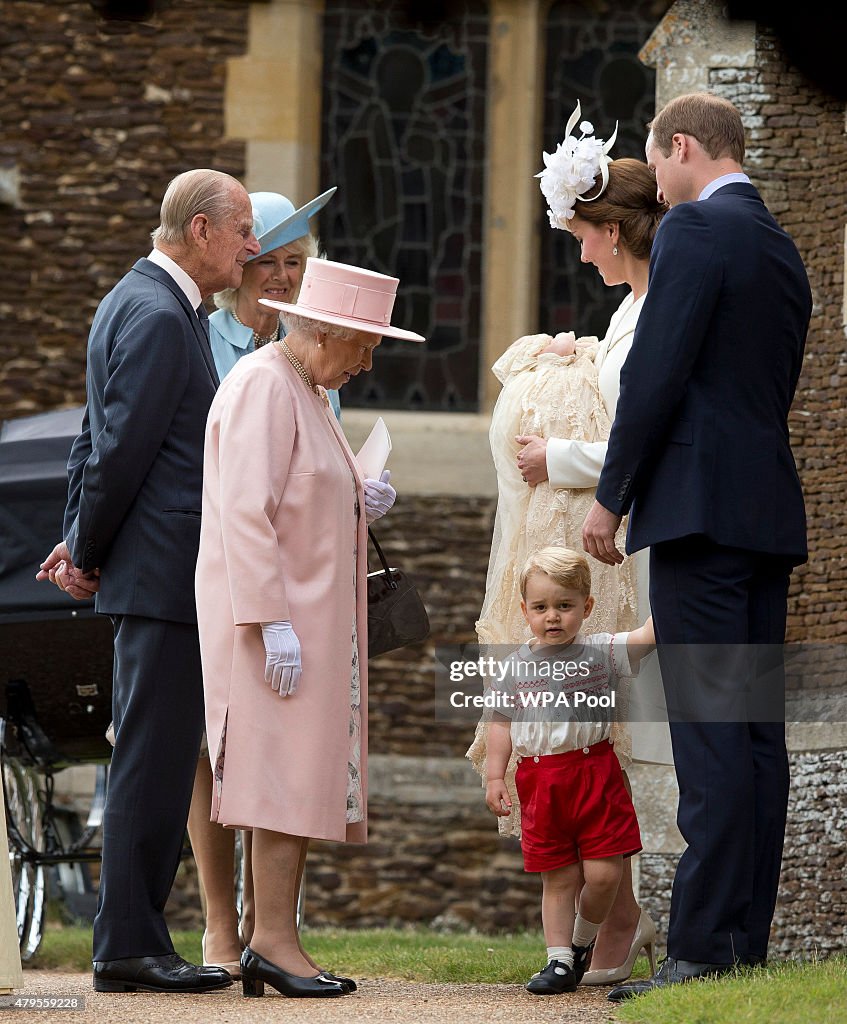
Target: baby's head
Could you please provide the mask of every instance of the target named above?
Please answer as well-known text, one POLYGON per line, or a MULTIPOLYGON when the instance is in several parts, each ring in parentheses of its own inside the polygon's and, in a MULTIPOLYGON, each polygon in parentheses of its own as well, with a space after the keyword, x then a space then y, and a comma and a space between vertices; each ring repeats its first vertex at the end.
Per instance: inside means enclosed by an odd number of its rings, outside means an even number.
POLYGON ((520 575, 521 609, 534 636, 545 645, 568 645, 577 634, 593 608, 594 600, 590 593, 591 585, 590 567, 587 558, 577 551, 560 546, 549 546, 531 553, 520 575))

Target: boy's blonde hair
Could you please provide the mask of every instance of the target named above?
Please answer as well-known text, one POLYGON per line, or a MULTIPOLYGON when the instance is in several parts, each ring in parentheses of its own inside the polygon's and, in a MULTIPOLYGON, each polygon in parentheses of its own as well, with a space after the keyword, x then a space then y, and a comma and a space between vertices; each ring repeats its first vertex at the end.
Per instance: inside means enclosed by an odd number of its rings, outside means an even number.
POLYGON ((528 579, 534 574, 541 572, 547 575, 564 588, 577 590, 583 597, 588 598, 591 592, 591 572, 587 558, 578 551, 560 546, 548 546, 532 553, 526 561, 520 576, 519 585, 522 598, 526 600, 526 587, 528 579))

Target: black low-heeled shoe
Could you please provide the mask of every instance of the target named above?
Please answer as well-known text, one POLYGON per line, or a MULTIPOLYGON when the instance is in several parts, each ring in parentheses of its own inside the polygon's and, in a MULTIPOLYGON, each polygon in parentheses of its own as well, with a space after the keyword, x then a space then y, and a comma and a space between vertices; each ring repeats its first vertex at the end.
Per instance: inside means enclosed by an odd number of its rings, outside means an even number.
POLYGON ((321 975, 324 977, 337 982, 345 988, 348 993, 351 993, 357 991, 357 984, 353 979, 336 975, 331 972, 325 970, 321 970, 321 975))
POLYGON ((348 993, 338 980, 332 979, 324 972, 313 977, 303 977, 289 973, 266 959, 247 946, 241 955, 241 974, 242 992, 245 997, 263 997, 265 983, 269 984, 281 994, 287 997, 321 998, 342 996, 348 993))

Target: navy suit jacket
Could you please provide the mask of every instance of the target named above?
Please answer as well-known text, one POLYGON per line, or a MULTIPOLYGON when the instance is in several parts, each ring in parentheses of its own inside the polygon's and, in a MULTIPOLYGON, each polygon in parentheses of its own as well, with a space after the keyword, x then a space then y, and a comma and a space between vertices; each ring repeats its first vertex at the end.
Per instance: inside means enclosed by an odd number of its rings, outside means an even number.
POLYGON ((108 614, 129 614, 180 622, 196 622, 194 575, 199 544, 205 423, 218 380, 204 329, 190 303, 170 275, 148 259, 141 259, 99 304, 89 335, 87 362, 87 401, 82 431, 74 441, 68 463, 69 493, 63 530, 73 561, 83 571, 102 570, 96 610, 108 614))
POLYGON ((748 183, 727 184, 704 201, 683 203, 667 212, 657 232, 651 254, 648 292, 621 376, 620 396, 597 492, 599 504, 620 515, 630 513, 626 550, 630 552, 664 541, 701 533, 720 545, 788 556, 796 565, 807 558, 804 500, 790 444, 787 419, 801 368, 812 303, 808 278, 795 244, 768 212, 757 190, 748 183))

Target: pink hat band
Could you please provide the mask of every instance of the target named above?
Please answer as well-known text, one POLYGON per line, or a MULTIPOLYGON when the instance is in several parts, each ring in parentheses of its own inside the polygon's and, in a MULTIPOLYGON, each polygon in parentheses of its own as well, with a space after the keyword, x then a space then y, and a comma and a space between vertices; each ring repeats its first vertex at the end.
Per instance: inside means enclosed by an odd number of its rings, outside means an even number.
POLYGON ((318 279, 313 276, 303 280, 299 298, 299 304, 321 313, 347 317, 380 325, 389 325, 396 292, 396 280, 392 291, 378 290, 331 280, 318 279))
POLYGON ((390 320, 400 279, 362 268, 309 256, 307 260, 297 303, 287 303, 263 298, 259 299, 260 304, 279 310, 334 324, 403 340, 422 342, 425 338, 414 332, 392 326, 390 320))

